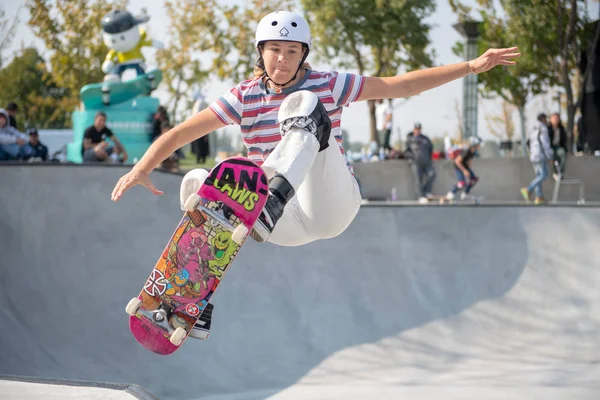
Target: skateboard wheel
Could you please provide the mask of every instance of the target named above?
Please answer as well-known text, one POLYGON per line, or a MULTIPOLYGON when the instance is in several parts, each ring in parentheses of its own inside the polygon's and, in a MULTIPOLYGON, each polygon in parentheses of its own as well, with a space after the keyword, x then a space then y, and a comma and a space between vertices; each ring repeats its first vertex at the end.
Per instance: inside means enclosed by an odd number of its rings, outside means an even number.
POLYGON ((173 333, 170 338, 170 342, 174 345, 177 346, 181 345, 181 344, 186 336, 186 330, 178 326, 173 333))
POLYGON ((248 233, 248 228, 244 225, 238 225, 233 232, 231 237, 234 242, 239 245, 243 242, 248 233))
POLYGON ((202 198, 196 193, 192 193, 186 200, 184 206, 186 210, 186 211, 191 212, 195 211, 197 206, 202 198))
POLYGON ((125 309, 126 313, 130 315, 130 316, 134 316, 142 302, 139 298, 134 298, 130 300, 125 309))

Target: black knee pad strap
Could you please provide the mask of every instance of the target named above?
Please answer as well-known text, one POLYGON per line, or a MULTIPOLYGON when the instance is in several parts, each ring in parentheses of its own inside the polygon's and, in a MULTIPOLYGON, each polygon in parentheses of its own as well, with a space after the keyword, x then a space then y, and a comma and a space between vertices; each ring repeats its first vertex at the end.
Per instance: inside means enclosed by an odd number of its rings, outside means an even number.
POLYGON ((331 121, 324 106, 320 100, 318 100, 318 104, 310 115, 308 116, 293 117, 286 120, 281 123, 281 131, 283 136, 292 128, 298 128, 306 130, 313 134, 316 138, 320 145, 319 152, 325 150, 329 145, 329 139, 331 131, 331 121))

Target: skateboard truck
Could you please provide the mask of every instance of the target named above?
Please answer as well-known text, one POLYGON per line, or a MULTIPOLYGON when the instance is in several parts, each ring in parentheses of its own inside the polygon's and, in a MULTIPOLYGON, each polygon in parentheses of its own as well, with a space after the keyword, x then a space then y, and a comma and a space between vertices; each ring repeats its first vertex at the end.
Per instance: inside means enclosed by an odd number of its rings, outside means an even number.
POLYGON ((160 303, 159 307, 155 310, 149 311, 141 308, 136 311, 146 318, 152 321, 159 327, 166 331, 167 333, 171 334, 176 330, 168 322, 173 314, 173 309, 168 305, 164 303, 160 303))

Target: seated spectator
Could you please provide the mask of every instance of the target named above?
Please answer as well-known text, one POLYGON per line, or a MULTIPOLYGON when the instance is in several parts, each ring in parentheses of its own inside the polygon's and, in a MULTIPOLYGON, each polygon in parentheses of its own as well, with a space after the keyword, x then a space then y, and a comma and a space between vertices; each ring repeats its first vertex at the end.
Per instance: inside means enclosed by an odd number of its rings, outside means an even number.
POLYGON ((16 103, 12 102, 10 103, 9 103, 6 109, 8 113, 9 119, 9 125, 15 128, 16 129, 18 129, 16 119, 16 115, 18 111, 18 107, 16 103))
POLYGON ((93 125, 85 130, 82 148, 83 162, 104 162, 108 160, 114 162, 123 162, 127 161, 128 157, 127 153, 119 140, 116 136, 106 125, 107 115, 102 112, 97 112, 93 125), (112 146, 108 140, 114 144, 112 146))
POLYGON ((29 159, 30 162, 37 161, 48 161, 48 148, 43 144, 39 141, 39 134, 37 129, 33 128, 28 130, 29 138, 29 145, 32 149, 32 153, 29 159))
POLYGON ((28 144, 27 136, 13 127, 9 125, 9 116, 6 110, 0 108, 0 161, 13 160, 22 160, 31 156, 32 149, 28 144))

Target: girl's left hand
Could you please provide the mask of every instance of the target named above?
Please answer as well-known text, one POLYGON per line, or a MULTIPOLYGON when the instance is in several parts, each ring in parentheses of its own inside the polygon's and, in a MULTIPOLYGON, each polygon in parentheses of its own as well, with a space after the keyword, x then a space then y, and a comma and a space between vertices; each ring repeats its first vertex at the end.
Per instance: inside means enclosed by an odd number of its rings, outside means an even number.
POLYGON ((513 48, 493 49, 489 49, 479 57, 473 60, 469 61, 469 66, 474 73, 481 73, 489 70, 498 65, 504 65, 509 66, 516 65, 516 61, 511 61, 511 59, 520 57, 522 55, 518 51, 518 47, 511 47, 513 48))

